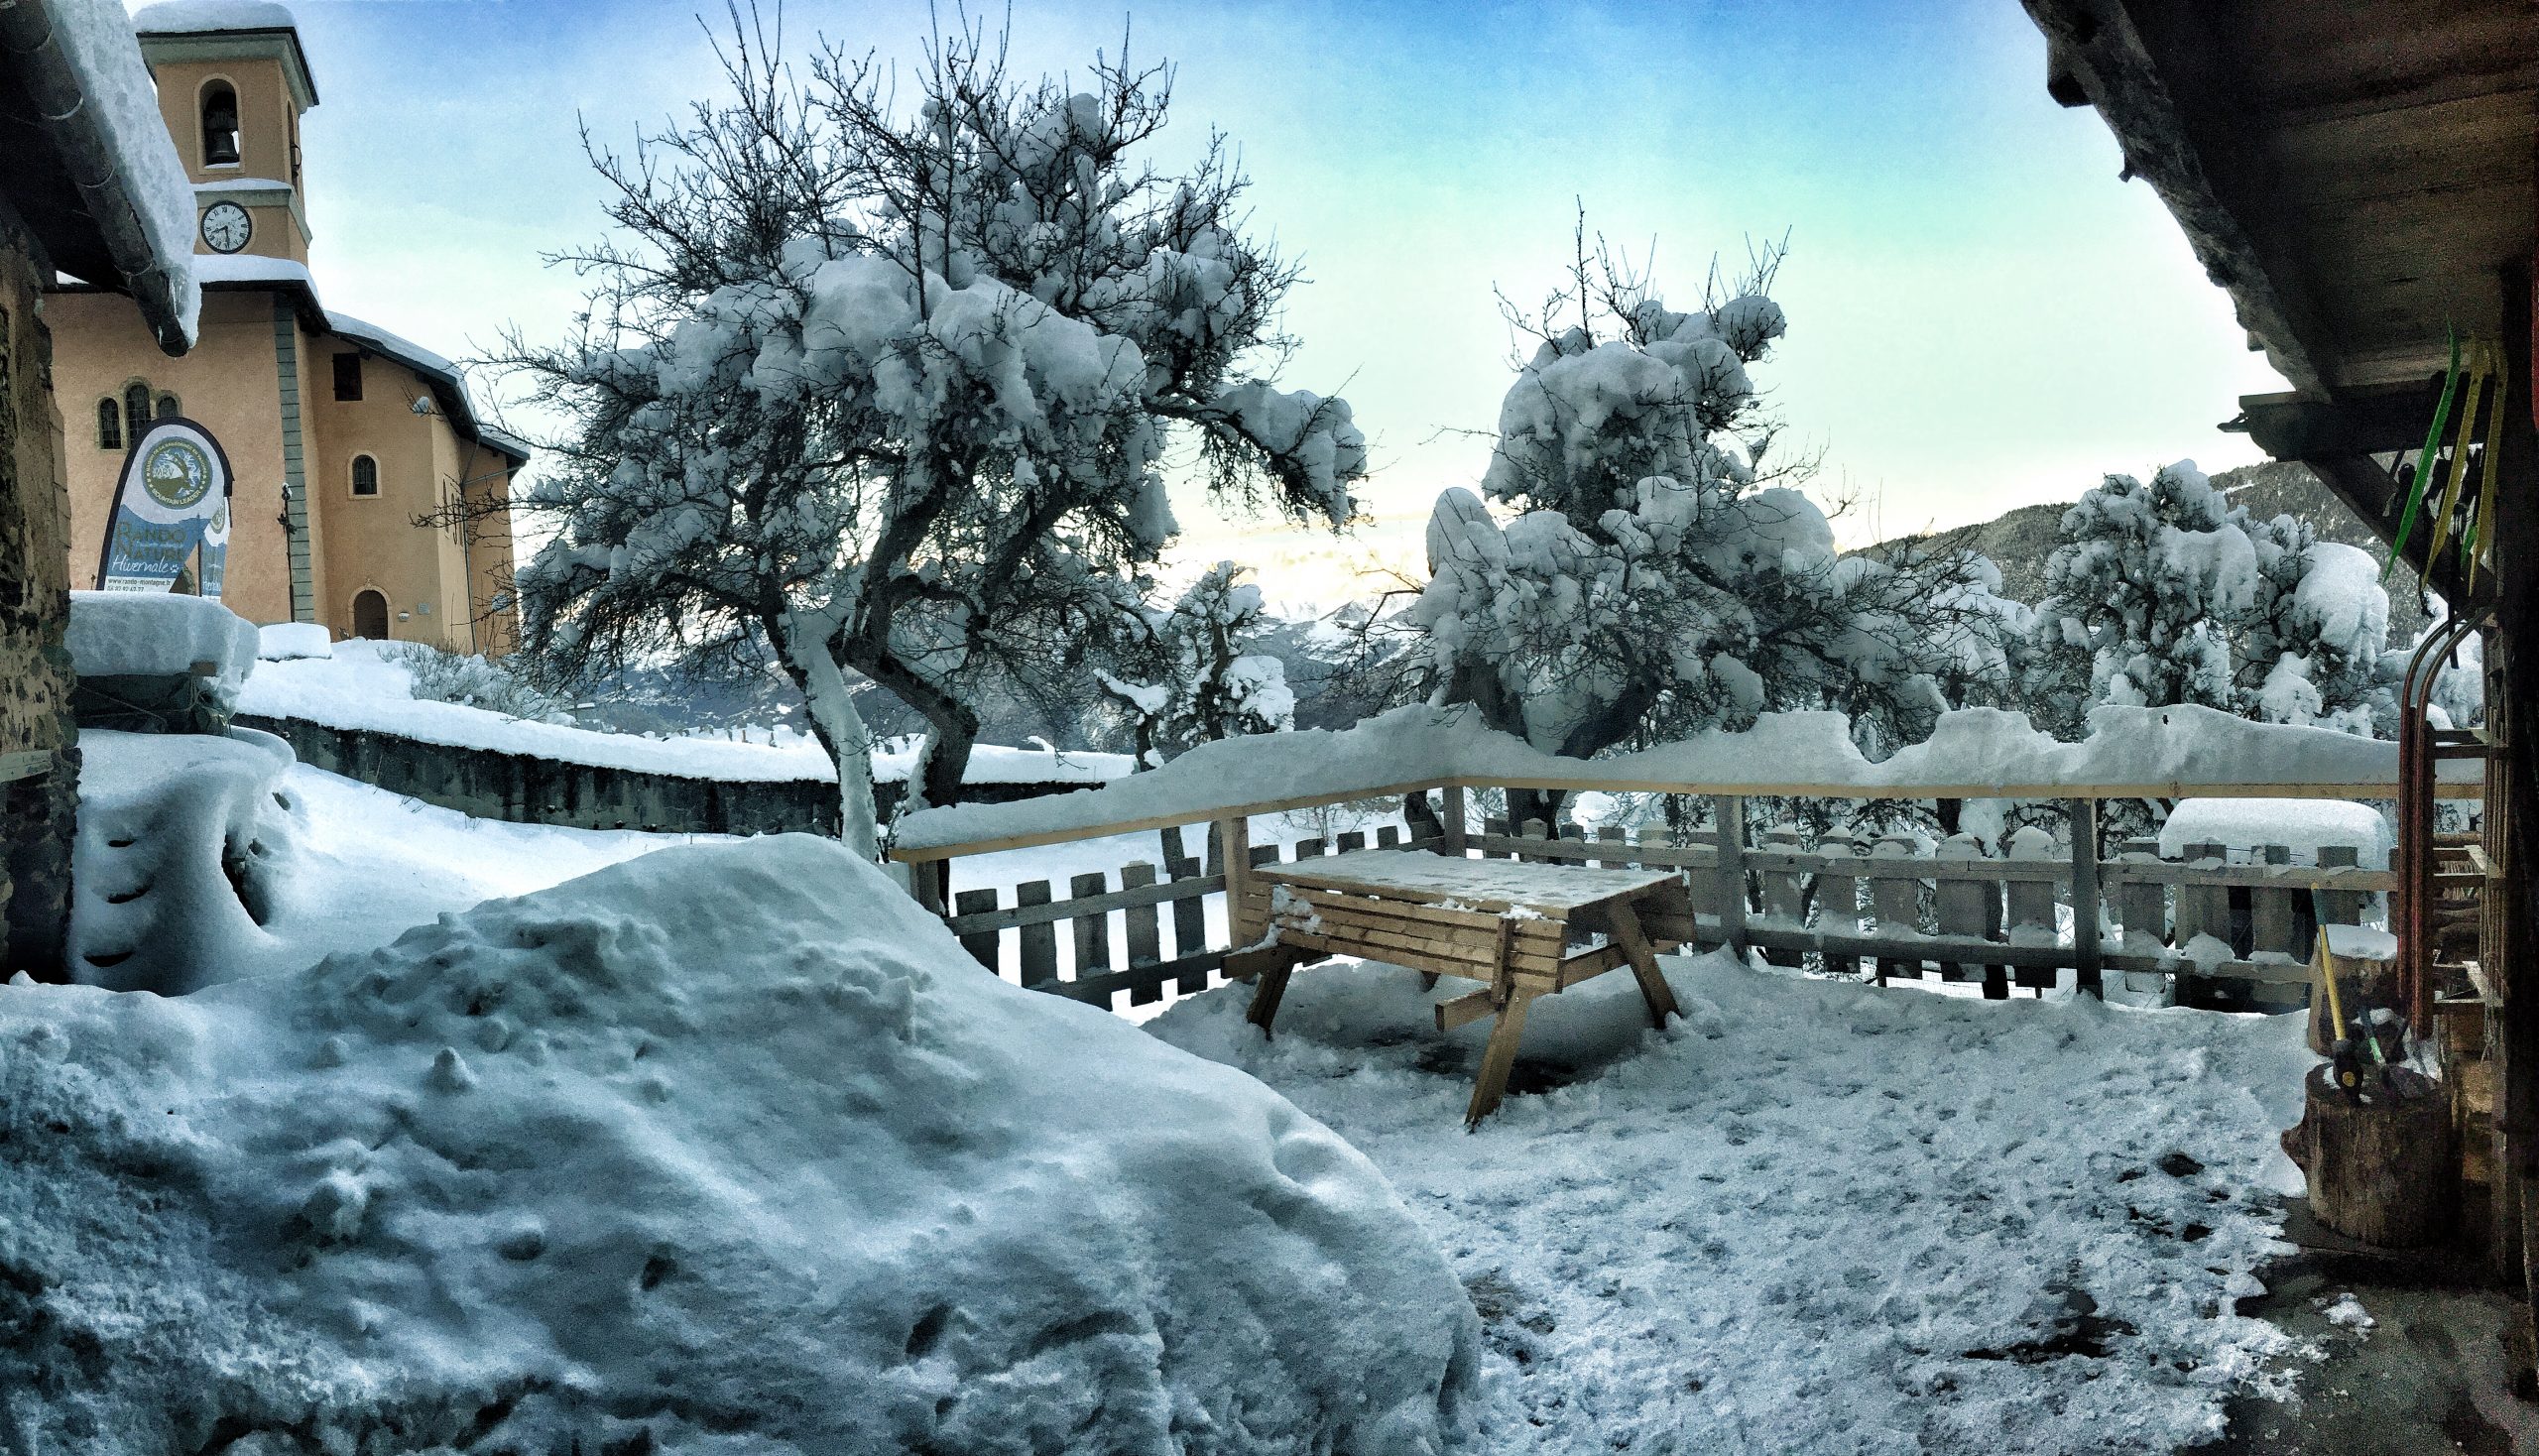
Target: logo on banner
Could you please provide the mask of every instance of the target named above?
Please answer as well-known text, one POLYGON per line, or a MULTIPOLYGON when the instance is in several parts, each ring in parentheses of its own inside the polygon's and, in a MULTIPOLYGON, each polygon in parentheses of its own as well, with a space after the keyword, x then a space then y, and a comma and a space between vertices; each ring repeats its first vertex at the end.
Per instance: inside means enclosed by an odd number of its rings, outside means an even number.
POLYGON ((203 594, 217 596, 225 564, 231 473, 224 453, 206 428, 186 419, 155 421, 139 433, 126 459, 107 529, 98 580, 99 589, 111 591, 168 591, 199 547, 203 552, 203 594))

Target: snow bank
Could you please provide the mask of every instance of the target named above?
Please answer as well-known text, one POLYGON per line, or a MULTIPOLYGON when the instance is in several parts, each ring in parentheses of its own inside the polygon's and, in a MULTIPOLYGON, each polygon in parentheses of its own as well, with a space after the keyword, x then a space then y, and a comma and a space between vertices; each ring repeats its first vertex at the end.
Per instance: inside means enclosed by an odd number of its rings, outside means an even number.
POLYGON ((215 695, 225 704, 234 701, 256 660, 259 647, 258 630, 214 599, 174 593, 72 591, 66 642, 79 677, 186 674, 199 663, 212 663, 215 695))
MULTIPOLYGON (((152 73, 141 56, 135 35, 136 23, 119 0, 53 0, 44 8, 67 61, 77 76, 83 101, 97 110, 101 130, 158 261, 170 270, 170 301, 185 338, 196 336, 200 288, 188 266, 193 257, 196 216, 193 191, 167 129, 152 73)), ((113 279, 89 280, 107 286, 113 279)))
POLYGON ((1917 796, 1917 790, 1952 789, 1952 796, 2002 797, 2063 786, 2159 788, 2305 783, 2394 785, 2396 744, 2321 729, 2257 723, 2207 707, 2105 707, 2093 711, 2089 738, 2068 744, 2030 727, 2020 713, 1972 708, 1942 714, 1930 739, 1874 764, 1861 754, 1842 715, 1830 712, 1765 714, 1747 732, 1716 731, 1642 751, 1592 761, 1562 759, 1486 728, 1470 708, 1401 707, 1346 730, 1281 733, 1200 745, 1157 770, 1118 781, 1102 789, 1004 804, 966 804, 926 810, 900 820, 897 843, 912 850, 1008 836, 1051 835, 1148 818, 1203 819, 1224 808, 1292 798, 1335 796, 1455 776, 1548 779, 1613 790, 1701 784, 1754 794, 1840 785, 1865 796, 1917 796))
POLYGON ((302 659, 329 659, 334 655, 330 634, 321 623, 276 623, 259 627, 257 656, 260 661, 287 661, 302 659))
POLYGON ((882 873, 827 842, 792 835, 736 846, 665 850, 538 894, 447 916, 382 950, 168 1001, 73 988, 0 987, 0 1262, 19 1339, 0 1352, 3 1427, 41 1450, 187 1450, 269 1429, 291 1448, 789 1453, 958 1451, 1440 1452, 1463 1442, 1477 1399, 1478 1324, 1441 1258, 1366 1158, 1247 1077, 1166 1047, 1112 1017, 989 978, 882 873))
POLYGON ((2191 798, 2179 801, 2164 824, 2158 840, 2162 857, 2182 860, 2188 847, 2213 841, 2241 852, 2268 845, 2286 845, 2298 864, 2316 864, 2319 847, 2335 844, 2357 848, 2360 868, 2387 869, 2395 838, 2386 817, 2366 804, 2339 800, 2244 798, 2191 798))
POLYGON ((299 830, 293 800, 280 782, 296 761, 288 746, 273 736, 240 728, 227 737, 186 734, 137 734, 90 729, 80 733, 79 810, 73 849, 73 890, 68 968, 75 980, 115 990, 147 990, 172 995, 269 969, 278 943, 262 926, 285 911, 299 830))
POLYGON ((1242 1021, 1251 993, 1238 985, 1183 1000, 1149 1025, 1157 1037, 1256 1074, 1369 1153, 1447 1253, 1484 1318, 1486 1430, 1493 1451, 1770 1453, 2041 1452, 2110 1456, 2187 1449, 2220 1434, 2227 1400, 2285 1390, 2296 1342, 2233 1302, 2263 1290, 2252 1273, 2279 1253, 2280 1195, 2301 1188, 2274 1136, 2297 1117, 2307 1053, 2301 1018, 2121 1011, 2085 998, 1985 1004, 1749 969, 1719 955, 1664 964, 1685 1019, 1651 1033, 1631 978, 1612 974, 1532 1004, 1517 1082, 1548 1090, 1512 1097, 1475 1135, 1460 1125, 1486 1024, 1437 1034, 1431 1005, 1469 988, 1452 981, 1424 993, 1414 972, 1372 965, 1304 969, 1288 988, 1273 1040, 1242 1021))
POLYGON ((336 645, 330 658, 261 663, 237 699, 240 713, 293 718, 340 729, 380 732, 420 741, 618 769, 727 782, 834 781, 834 770, 815 740, 797 734, 777 745, 707 738, 656 739, 526 720, 461 704, 413 698, 409 669, 381 657, 374 642, 348 641, 336 645))

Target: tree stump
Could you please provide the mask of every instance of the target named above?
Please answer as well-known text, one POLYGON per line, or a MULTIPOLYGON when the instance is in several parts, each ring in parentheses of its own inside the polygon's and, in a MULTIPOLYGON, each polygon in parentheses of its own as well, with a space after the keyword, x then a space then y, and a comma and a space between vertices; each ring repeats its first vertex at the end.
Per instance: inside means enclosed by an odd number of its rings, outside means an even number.
POLYGON ((2305 1082, 2306 1106, 2301 1123, 2281 1136, 2283 1151, 2305 1172, 2311 1213, 2324 1227, 2378 1248, 2413 1248, 2447 1238, 2456 1212, 2457 1173, 2449 1100, 2438 1092, 2405 1100, 2375 1087, 2361 1102, 2352 1101, 2335 1083, 2331 1065, 2315 1065, 2305 1082))

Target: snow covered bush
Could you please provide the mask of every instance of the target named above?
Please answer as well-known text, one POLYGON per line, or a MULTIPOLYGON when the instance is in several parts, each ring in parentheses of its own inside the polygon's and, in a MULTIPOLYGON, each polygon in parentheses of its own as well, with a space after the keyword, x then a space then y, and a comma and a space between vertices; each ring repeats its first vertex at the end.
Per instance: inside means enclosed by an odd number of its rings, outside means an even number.
POLYGON ((1113 649, 1115 670, 1096 671, 1103 692, 1130 721, 1140 766, 1151 767, 1162 762, 1163 752, 1232 737, 1284 730, 1292 726, 1295 702, 1281 660, 1254 650, 1267 625, 1260 588, 1236 580, 1244 568, 1222 560, 1190 587, 1167 612, 1142 610, 1124 614, 1120 630, 1124 640, 1113 649))
POLYGON ((1162 476, 1166 446, 1187 447, 1219 494, 1273 504, 1296 520, 1347 521, 1367 451, 1344 401, 1274 388, 1266 373, 1287 349, 1275 313, 1297 271, 1245 229, 1244 179, 1216 141, 1176 175, 1140 162, 1167 116, 1167 72, 1097 60, 1083 88, 1008 76, 999 42, 972 30, 939 41, 917 73, 915 108, 896 108, 884 67, 827 50, 800 82, 743 25, 729 53, 730 95, 643 142, 635 159, 595 152, 622 237, 572 259, 598 281, 580 329, 560 347, 506 350, 539 397, 574 421, 541 484, 515 504, 553 536, 518 576, 528 657, 558 676, 666 655, 694 664, 757 665, 770 651, 807 698, 813 729, 839 761, 849 843, 873 848, 868 740, 846 674, 857 671, 924 716, 932 740, 910 803, 951 800, 979 726, 963 684, 991 668, 1023 676, 1062 664, 1087 623, 1143 595, 1133 577, 1177 531, 1162 476))
POLYGON ((530 682, 506 665, 481 656, 450 654, 423 643, 395 643, 381 646, 380 658, 407 670, 412 695, 416 700, 457 703, 520 719, 544 722, 570 721, 569 703, 530 682))
POLYGON ((2020 693, 2033 720, 2064 739, 2079 737, 2094 706, 2199 704, 2258 719, 2368 734, 2391 705, 2378 668, 2387 631, 2388 603, 2369 555, 2352 546, 2317 541, 2311 527, 2287 515, 2260 522, 2228 501, 2189 460, 2162 467, 2149 482, 2112 474, 2063 516, 2047 572, 2048 596, 2037 607, 2025 650, 2020 693))
POLYGON ((1477 1318, 1438 1251, 1368 1159, 1255 1080, 1169 1047, 1104 1012, 999 982, 878 870, 833 842, 794 836, 660 851, 541 893, 442 917, 383 949, 167 1000, 72 987, 0 986, 0 1445, 37 1452, 444 1450, 787 1456, 901 1452, 1425 1453, 1469 1447, 1480 1356, 1477 1318))
POLYGON ((1810 464, 1766 462, 1773 431, 1749 373, 1786 328, 1781 308, 1766 296, 1774 255, 1734 291, 1714 288, 1700 310, 1670 311, 1645 285, 1582 254, 1568 286, 1533 319, 1511 315, 1538 341, 1503 402, 1497 447, 1479 493, 1453 488, 1439 497, 1427 531, 1431 581, 1406 615, 1426 636, 1426 682, 1437 700, 1477 702, 1492 725, 1573 758, 1752 720, 1761 711, 1831 707, 1850 714, 1863 749, 1876 756, 1919 738, 1949 702, 1941 676, 1997 658, 1987 579, 1964 553, 1838 554, 1826 514, 1797 488, 1810 464))

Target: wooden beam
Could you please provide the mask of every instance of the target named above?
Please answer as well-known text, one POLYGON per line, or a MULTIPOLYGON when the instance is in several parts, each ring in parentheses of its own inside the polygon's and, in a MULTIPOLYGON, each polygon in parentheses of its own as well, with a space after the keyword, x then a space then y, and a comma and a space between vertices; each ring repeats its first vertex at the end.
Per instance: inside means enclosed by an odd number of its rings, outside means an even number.
POLYGON ((2287 392, 2241 397, 2239 416, 2220 426, 2226 431, 2244 432, 2273 458, 2288 460, 2415 452, 2421 445, 2439 402, 2442 381, 2438 375, 2430 380, 2371 389, 2341 391, 2332 402, 2287 392))
POLYGON ((2265 342, 2269 362, 2304 395, 2328 398, 2333 343, 2292 251, 2268 231, 2268 219, 2286 214, 2273 200, 2264 160, 2252 151, 2259 130, 2233 105, 2246 87, 2225 72, 2230 59, 2191 0, 2021 0, 2048 43, 2058 100, 2076 86, 2095 104, 2124 154, 2126 175, 2147 180, 2176 219, 2208 276, 2230 293, 2242 327, 2265 342))

